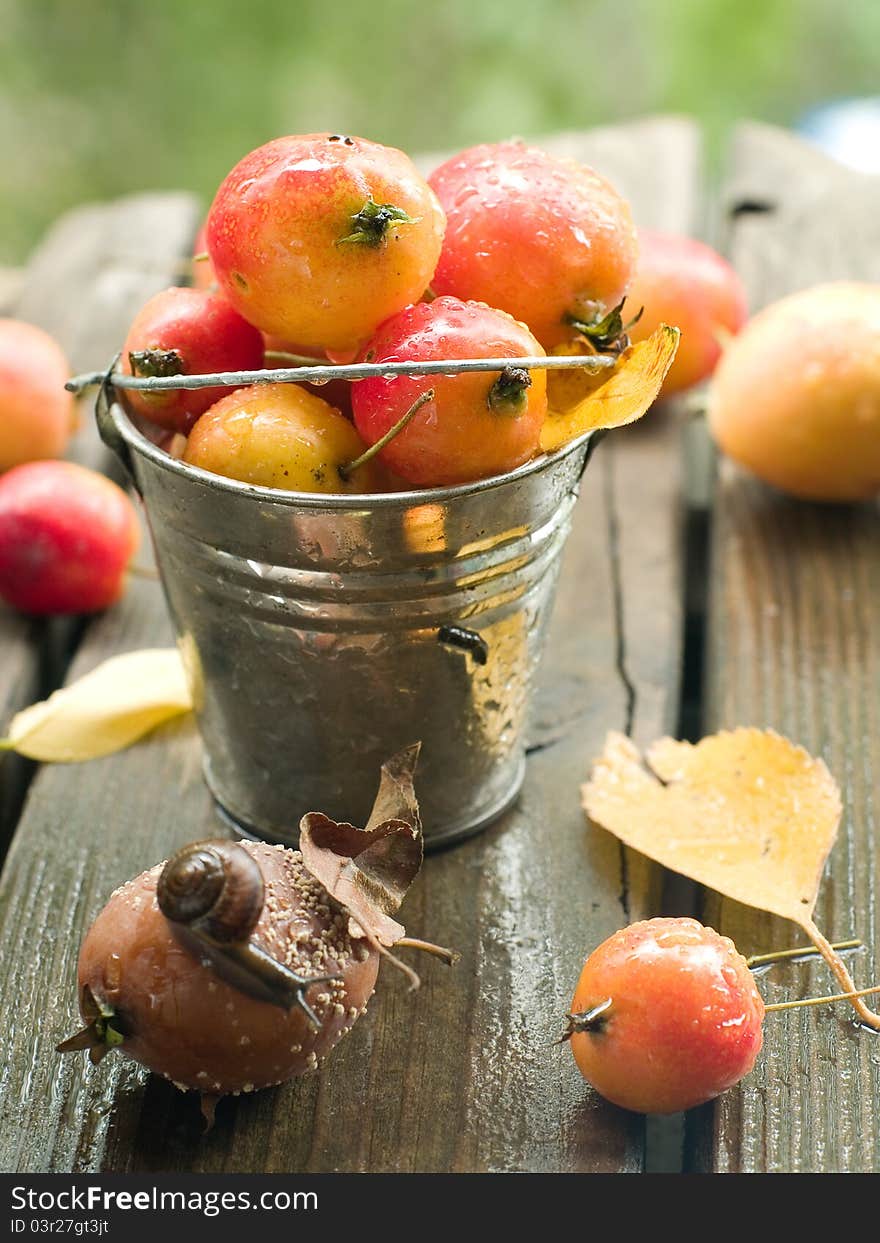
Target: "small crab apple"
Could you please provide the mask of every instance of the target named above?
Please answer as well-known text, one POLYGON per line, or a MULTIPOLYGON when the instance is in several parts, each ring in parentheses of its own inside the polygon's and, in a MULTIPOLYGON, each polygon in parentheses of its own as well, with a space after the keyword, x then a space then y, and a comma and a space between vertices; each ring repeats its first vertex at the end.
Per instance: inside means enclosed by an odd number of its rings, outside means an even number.
POLYGON ((645 340, 663 323, 675 325, 681 329, 681 343, 663 385, 660 397, 669 397, 708 378, 713 372, 722 352, 722 336, 733 336, 741 329, 748 315, 745 289, 737 273, 723 257, 704 243, 682 236, 639 230, 639 260, 636 275, 626 303, 640 317, 628 327, 631 341, 645 340))
POLYGON ((503 371, 448 375, 379 377, 358 381, 353 387, 354 424, 369 445, 377 444, 416 403, 431 394, 408 424, 381 449, 379 457, 394 474, 418 487, 441 486, 471 481, 506 472, 526 462, 537 452, 541 429, 547 410, 545 371, 517 368, 516 357, 541 356, 545 352, 526 327, 505 313, 478 303, 467 303, 453 297, 441 297, 411 306, 382 325, 361 356, 367 362, 431 361, 461 358, 510 358, 511 365, 503 371))
POLYGON ((68 363, 61 349, 46 332, 30 324, 10 319, 0 319, 0 473, 27 461, 62 456, 75 424, 75 405, 73 396, 64 387, 70 373, 68 363))
MULTIPOLYGON (((130 327, 122 352, 122 369, 125 374, 146 377, 261 369, 263 365, 264 345, 260 332, 245 321, 221 295, 200 289, 173 287, 158 293, 145 304, 130 327)), ((200 415, 231 390, 225 386, 189 390, 167 390, 156 392, 125 390, 128 406, 150 421, 175 432, 187 434, 200 415)))
POLYGON ((186 463, 234 479, 259 486, 306 492, 350 493, 382 491, 381 469, 371 461, 347 473, 344 468, 358 459, 367 447, 350 421, 326 402, 300 385, 280 383, 254 386, 234 391, 202 415, 191 431, 182 457, 186 463))
POLYGON ((220 287, 242 315, 266 333, 300 345, 310 353, 334 350, 336 357, 352 356, 382 321, 421 297, 434 274, 443 235, 444 215, 432 191, 403 152, 360 138, 324 133, 279 138, 246 155, 221 184, 208 215, 207 246, 220 287))
POLYGON ((92 613, 109 607, 123 592, 126 570, 140 540, 138 520, 130 499, 115 483, 96 472, 71 462, 51 460, 22 464, 0 478, 0 597, 22 612, 38 615, 92 613))
POLYGON ((713 378, 707 415, 710 432, 720 450, 765 482, 800 499, 829 502, 864 502, 880 493, 880 284, 840 280, 801 290, 763 308, 727 346, 713 378))
POLYGON ((584 329, 601 323, 625 298, 636 267, 637 241, 629 206, 612 185, 591 168, 519 142, 481 145, 462 152, 437 168, 428 179, 447 214, 447 227, 440 259, 431 286, 435 293, 482 301, 506 311, 524 323, 548 350, 584 329))
POLYGON ((765 1008, 747 963, 730 940, 691 918, 656 918, 631 925, 613 934, 588 957, 576 987, 567 1035, 580 1072, 607 1099, 624 1108, 643 1113, 671 1113, 692 1108, 721 1094, 751 1071, 762 1045, 762 1026, 765 1008))

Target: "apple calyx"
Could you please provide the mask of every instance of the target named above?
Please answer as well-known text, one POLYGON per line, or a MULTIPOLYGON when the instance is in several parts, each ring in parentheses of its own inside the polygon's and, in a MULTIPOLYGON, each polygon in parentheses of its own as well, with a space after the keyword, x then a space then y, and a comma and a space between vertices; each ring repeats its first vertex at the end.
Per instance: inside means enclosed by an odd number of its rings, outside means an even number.
POLYGON ((413 218, 403 209, 391 203, 377 204, 370 196, 359 211, 351 215, 352 232, 341 238, 337 244, 353 243, 377 248, 385 242, 387 233, 392 226, 417 223, 419 218, 413 218))
POLYGON ((152 378, 184 374, 185 370, 183 358, 177 350, 156 348, 142 351, 129 351, 129 361, 133 376, 152 378))
POLYGON ((97 1064, 113 1049, 122 1045, 126 1038, 114 1008, 106 1002, 96 997, 89 987, 85 985, 82 996, 82 1009, 84 1016, 89 1020, 87 1026, 57 1045, 56 1051, 62 1053, 88 1050, 90 1062, 97 1064))
POLYGON ((573 1035, 587 1032, 595 1034, 601 1032, 607 1021, 607 1014, 613 1003, 610 997, 586 1011, 567 1015, 568 1026, 563 1034, 557 1042, 561 1044, 569 1040, 573 1035))
POLYGON ((604 316, 587 321, 575 313, 569 312, 564 317, 564 322, 573 328, 600 352, 620 353, 630 344, 628 333, 641 317, 644 310, 643 306, 632 319, 624 323, 622 313, 625 301, 625 297, 619 304, 604 316))
POLYGON ((489 390, 486 403, 491 411, 509 417, 518 418, 527 408, 527 389, 531 386, 532 380, 528 370, 514 366, 507 366, 500 374, 489 390))

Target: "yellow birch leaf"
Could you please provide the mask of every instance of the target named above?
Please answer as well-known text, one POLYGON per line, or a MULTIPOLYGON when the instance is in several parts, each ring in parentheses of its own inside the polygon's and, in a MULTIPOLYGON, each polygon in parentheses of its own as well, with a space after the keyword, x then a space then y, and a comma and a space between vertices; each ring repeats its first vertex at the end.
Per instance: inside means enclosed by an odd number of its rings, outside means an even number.
MULTIPOLYGON (((656 399, 677 351, 680 334, 679 328, 661 325, 650 337, 625 349, 614 368, 596 373, 579 369, 547 371, 548 413, 541 431, 541 448, 545 453, 556 449, 588 431, 611 428, 634 422, 646 412, 656 399)), ((563 355, 589 354, 595 352, 586 341, 576 341, 559 347, 556 352, 563 355)))
POLYGON ((42 762, 81 762, 120 751, 166 720, 191 710, 191 699, 180 654, 173 648, 136 651, 110 658, 75 682, 54 692, 50 697, 23 710, 14 717, 1 747, 42 762))
MULTIPOLYGON (((836 839, 842 811, 839 788, 823 762, 771 730, 742 728, 706 737, 696 744, 664 738, 650 746, 644 758, 629 739, 615 732, 608 735, 603 753, 595 762, 590 779, 582 788, 582 804, 589 818, 625 843, 666 867, 743 904, 789 919, 805 930, 847 992, 856 991, 848 970, 812 920, 824 865, 836 839)), ((863 1021, 880 1028, 880 1017, 856 999, 852 1004, 863 1021)))

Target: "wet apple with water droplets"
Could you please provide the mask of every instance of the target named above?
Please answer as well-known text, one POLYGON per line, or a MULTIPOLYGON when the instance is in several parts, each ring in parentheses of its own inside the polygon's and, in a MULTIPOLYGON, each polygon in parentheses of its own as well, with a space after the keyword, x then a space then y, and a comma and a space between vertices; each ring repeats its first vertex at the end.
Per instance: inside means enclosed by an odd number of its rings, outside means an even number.
POLYGON ((761 1047, 764 1004, 745 959, 737 951, 732 941, 691 918, 654 918, 617 931, 588 956, 575 991, 567 1036, 581 1074, 607 1099, 624 1108, 642 1113, 671 1113, 692 1108, 721 1094, 751 1071, 761 1047))

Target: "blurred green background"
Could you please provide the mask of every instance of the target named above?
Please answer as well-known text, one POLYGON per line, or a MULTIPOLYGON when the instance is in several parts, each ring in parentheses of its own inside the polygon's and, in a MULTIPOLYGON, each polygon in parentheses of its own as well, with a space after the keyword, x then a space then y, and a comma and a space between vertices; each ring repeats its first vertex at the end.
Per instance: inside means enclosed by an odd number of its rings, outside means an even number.
POLYGON ((51 219, 76 202, 142 188, 192 188, 208 201, 221 177, 247 150, 280 133, 329 129, 357 133, 412 150, 449 148, 514 135, 531 136, 562 127, 585 127, 662 111, 688 112, 702 121, 716 159, 728 127, 746 115, 789 125, 808 107, 827 98, 878 91, 879 0, 459 0, 335 0, 0 0, 0 155, 4 172, 0 194, 0 264, 20 263, 51 219))

